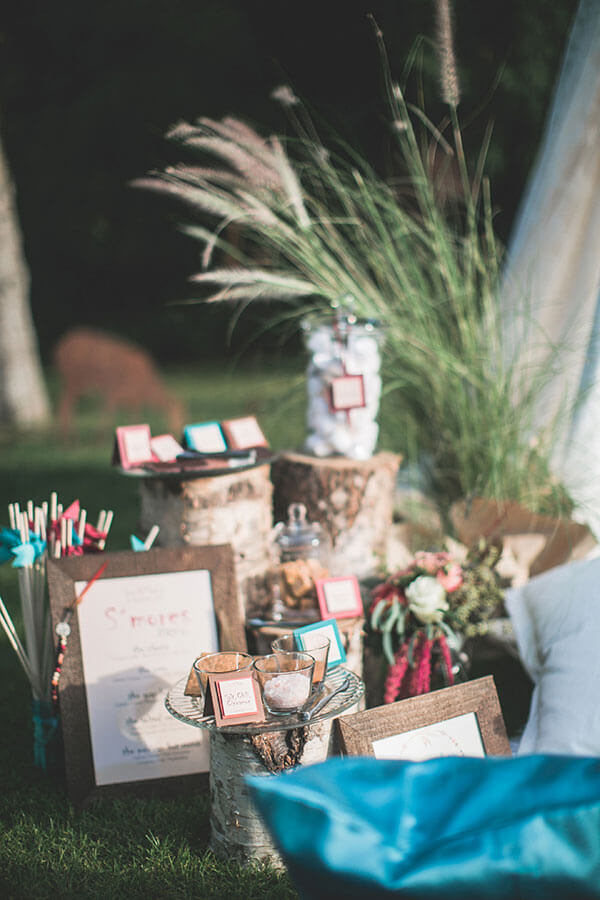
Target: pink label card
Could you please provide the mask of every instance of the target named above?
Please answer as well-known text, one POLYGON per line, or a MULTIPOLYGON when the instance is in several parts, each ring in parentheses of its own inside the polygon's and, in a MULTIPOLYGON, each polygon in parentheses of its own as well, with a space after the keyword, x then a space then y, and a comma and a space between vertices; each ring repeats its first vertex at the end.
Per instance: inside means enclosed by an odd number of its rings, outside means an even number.
POLYGON ((344 411, 356 408, 361 408, 366 405, 365 400, 364 380, 362 375, 344 375, 332 379, 330 386, 330 402, 332 410, 337 411, 344 411))
POLYGON ((151 432, 148 424, 128 426, 121 426, 116 428, 115 450, 112 460, 126 470, 153 461, 154 457, 151 445, 151 432))
POLYGON ((236 672, 208 675, 208 681, 215 721, 218 726, 258 722, 264 721, 264 710, 257 681, 252 673, 236 672))
POLYGON ((363 613, 363 605, 358 581, 356 576, 341 576, 320 579, 316 581, 317 594, 322 618, 326 619, 331 617, 338 618, 361 617, 363 613))

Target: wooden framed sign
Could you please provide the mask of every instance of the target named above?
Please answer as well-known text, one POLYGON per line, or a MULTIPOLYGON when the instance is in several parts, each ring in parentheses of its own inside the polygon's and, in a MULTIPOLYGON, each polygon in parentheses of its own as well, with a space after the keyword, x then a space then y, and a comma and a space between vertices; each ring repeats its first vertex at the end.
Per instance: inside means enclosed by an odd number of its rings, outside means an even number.
POLYGON ((487 676, 475 680, 336 719, 335 724, 341 749, 344 755, 372 756, 383 759, 406 759, 415 761, 444 756, 511 756, 511 751, 493 678, 487 676))
POLYGON ((245 631, 238 604, 233 552, 229 544, 208 547, 158 548, 142 553, 128 551, 88 555, 48 561, 49 595, 54 628, 97 572, 101 563, 107 563, 100 576, 92 582, 70 620, 71 629, 61 675, 59 697, 68 793, 76 806, 82 806, 97 793, 136 792, 171 790, 192 778, 205 785, 209 763, 207 734, 174 719, 164 707, 165 693, 188 672, 194 659, 202 652, 220 649, 246 649, 245 631))
POLYGON ((339 618, 362 617, 364 610, 358 580, 355 575, 350 576, 339 576, 317 579, 315 583, 321 616, 324 620, 331 617, 339 618))

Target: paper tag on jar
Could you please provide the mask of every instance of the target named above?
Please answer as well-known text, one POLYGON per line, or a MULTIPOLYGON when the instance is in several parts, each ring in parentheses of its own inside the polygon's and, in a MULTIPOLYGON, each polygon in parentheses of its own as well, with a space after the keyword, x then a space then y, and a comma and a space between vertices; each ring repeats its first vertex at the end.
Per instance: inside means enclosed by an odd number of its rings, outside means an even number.
POLYGON ((330 404, 332 411, 346 411, 352 409, 365 407, 366 403, 365 395, 364 380, 362 375, 343 375, 332 379, 330 383, 330 404))

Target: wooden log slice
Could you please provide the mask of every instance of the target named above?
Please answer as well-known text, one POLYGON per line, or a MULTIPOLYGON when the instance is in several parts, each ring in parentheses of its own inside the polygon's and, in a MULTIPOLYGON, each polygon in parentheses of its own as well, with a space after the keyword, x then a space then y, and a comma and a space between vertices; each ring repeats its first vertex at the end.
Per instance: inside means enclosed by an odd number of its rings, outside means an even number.
MULTIPOLYGON (((278 742, 272 732, 258 741, 249 734, 234 734, 214 729, 210 731, 211 764, 210 775, 211 808, 210 831, 210 848, 218 857, 243 863, 268 862, 276 868, 283 868, 284 864, 271 839, 270 834, 251 799, 245 779, 247 775, 269 775, 271 771, 261 759, 266 754, 276 754, 278 743, 285 745, 296 764, 307 765, 319 763, 340 751, 332 718, 292 730, 297 733, 286 737, 284 729, 278 742)), ((358 704, 344 713, 345 715, 360 709, 358 704)))
POLYGON ((140 515, 140 530, 146 534, 155 523, 160 529, 156 544, 164 546, 232 544, 239 590, 240 615, 244 618, 248 603, 257 605, 252 598, 265 594, 267 577, 271 566, 272 497, 273 491, 268 464, 254 468, 212 477, 200 477, 187 480, 168 478, 145 478, 140 483, 141 510, 140 515))
POLYGON ((331 575, 355 574, 360 578, 372 576, 385 568, 387 552, 388 532, 392 523, 396 482, 400 456, 384 451, 364 462, 341 457, 318 458, 289 452, 281 455, 272 465, 274 521, 286 521, 288 505, 299 501, 307 507, 307 520, 319 522, 330 542, 329 570, 331 575))

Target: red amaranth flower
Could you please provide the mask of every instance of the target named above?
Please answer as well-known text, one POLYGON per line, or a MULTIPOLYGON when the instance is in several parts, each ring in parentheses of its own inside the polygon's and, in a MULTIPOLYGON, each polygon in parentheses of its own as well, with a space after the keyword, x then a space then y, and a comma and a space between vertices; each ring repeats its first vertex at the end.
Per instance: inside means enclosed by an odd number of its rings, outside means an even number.
POLYGON ((395 655, 395 660, 393 664, 389 666, 387 671, 384 690, 384 703, 388 704, 394 702, 400 692, 408 664, 407 649, 408 645, 406 641, 397 651, 395 655))
POLYGON ((441 651, 443 659, 443 664, 445 668, 446 672, 448 685, 453 685, 454 679, 453 669, 451 655, 445 635, 441 634, 437 639, 438 645, 441 651))

